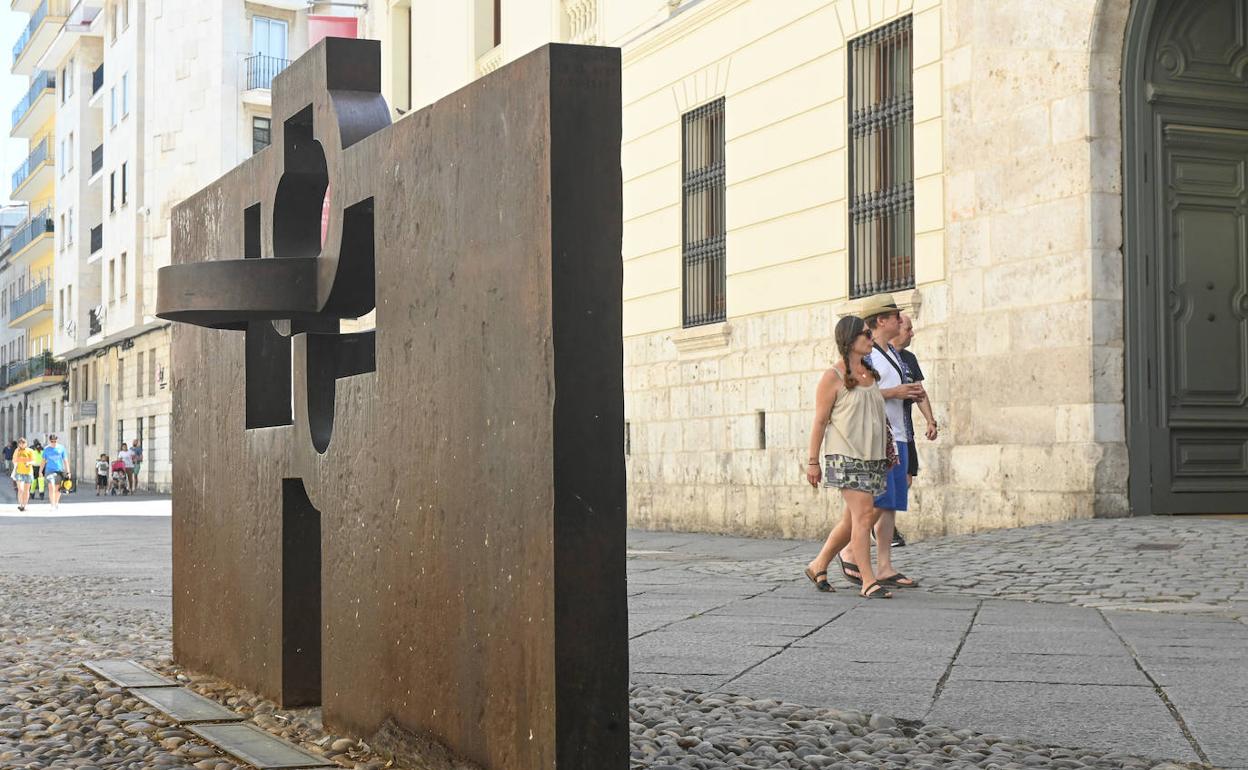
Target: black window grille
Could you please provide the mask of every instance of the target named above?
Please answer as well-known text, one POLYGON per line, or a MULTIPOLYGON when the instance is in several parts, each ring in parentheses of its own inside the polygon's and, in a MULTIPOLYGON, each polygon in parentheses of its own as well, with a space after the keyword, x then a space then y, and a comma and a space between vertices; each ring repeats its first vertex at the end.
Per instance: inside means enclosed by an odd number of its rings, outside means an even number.
POLYGON ((253 117, 253 154, 268 146, 271 142, 271 118, 265 117, 253 117))
POLYGON ((725 157, 725 101, 722 97, 684 114, 682 163, 683 177, 682 221, 683 301, 683 327, 689 327, 724 321, 726 316, 725 157))
POLYGON ((912 84, 912 25, 909 15, 849 42, 850 206, 850 295, 856 297, 914 287, 913 89, 912 84))

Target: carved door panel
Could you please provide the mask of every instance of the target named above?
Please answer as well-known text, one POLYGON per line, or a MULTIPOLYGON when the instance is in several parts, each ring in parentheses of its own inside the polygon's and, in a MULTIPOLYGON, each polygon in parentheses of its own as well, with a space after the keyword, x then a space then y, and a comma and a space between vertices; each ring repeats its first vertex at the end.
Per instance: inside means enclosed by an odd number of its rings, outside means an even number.
POLYGON ((1174 513, 1248 511, 1248 130, 1163 122, 1157 193, 1157 241, 1159 249, 1155 287, 1155 369, 1148 374, 1155 390, 1151 463, 1154 511, 1174 513))

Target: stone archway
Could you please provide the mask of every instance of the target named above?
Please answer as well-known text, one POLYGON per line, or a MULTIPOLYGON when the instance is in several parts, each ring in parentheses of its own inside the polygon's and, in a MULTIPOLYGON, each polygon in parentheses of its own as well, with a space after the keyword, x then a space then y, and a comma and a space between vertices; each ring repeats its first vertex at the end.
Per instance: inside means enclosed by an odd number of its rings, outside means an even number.
MULTIPOLYGON (((1126 20, 1122 62, 1122 172, 1125 395, 1131 507, 1141 513, 1248 512, 1248 239, 1248 60, 1248 9, 1238 0, 1136 0, 1126 20)), ((1107 0, 1102 6, 1123 5, 1107 0)))

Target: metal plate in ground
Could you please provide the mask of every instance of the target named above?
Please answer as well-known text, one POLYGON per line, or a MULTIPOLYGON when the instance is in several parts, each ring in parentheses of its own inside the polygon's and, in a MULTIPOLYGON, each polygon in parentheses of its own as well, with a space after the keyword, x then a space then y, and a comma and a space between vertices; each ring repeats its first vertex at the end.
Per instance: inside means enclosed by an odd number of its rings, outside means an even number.
POLYGON ((131 692, 134 696, 147 703, 181 724, 190 724, 204 722, 228 722, 241 721, 245 718, 218 703, 183 687, 132 688, 131 692))
POLYGON ((290 744, 251 724, 245 723, 205 724, 189 726, 191 732, 216 746, 232 756, 261 770, 280 770, 302 768, 336 767, 335 763, 290 744))
POLYGON ((115 659, 88 661, 83 663, 84 667, 101 677, 123 687, 177 687, 178 683, 160 675, 130 660, 119 660, 115 659))

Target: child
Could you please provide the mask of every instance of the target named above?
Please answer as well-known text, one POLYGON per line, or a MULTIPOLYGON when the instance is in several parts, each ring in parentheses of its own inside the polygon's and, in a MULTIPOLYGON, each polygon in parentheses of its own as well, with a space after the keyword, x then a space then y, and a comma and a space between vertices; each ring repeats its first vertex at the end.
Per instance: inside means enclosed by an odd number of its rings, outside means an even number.
POLYGON ((119 490, 124 495, 129 495, 128 480, 124 462, 120 457, 111 463, 111 471, 109 485, 109 495, 116 495, 119 490))
POLYGON ((102 453, 99 458, 96 464, 96 496, 100 496, 107 492, 110 465, 107 453, 102 453))

